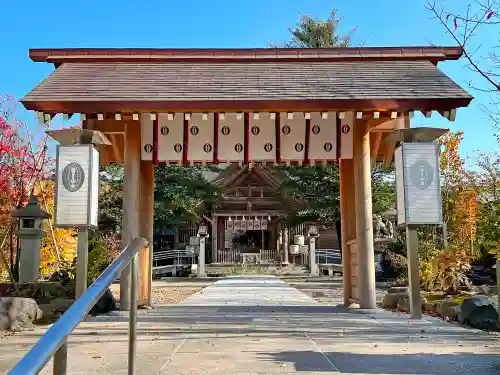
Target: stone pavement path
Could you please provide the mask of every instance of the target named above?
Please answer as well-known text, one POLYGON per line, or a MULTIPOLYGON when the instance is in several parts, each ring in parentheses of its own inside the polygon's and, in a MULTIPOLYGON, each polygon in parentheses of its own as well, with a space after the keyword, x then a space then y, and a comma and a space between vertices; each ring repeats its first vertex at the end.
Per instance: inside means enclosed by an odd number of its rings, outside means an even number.
MULTIPOLYGON (((418 322, 408 322, 407 318, 383 310, 366 312, 321 304, 277 278, 251 276, 247 277, 229 277, 212 284, 179 304, 148 311, 141 311, 139 327, 138 360, 138 374, 166 375, 171 374, 232 374, 236 375, 297 373, 305 375, 336 374, 465 374, 487 375, 500 374, 500 344, 498 337, 448 324, 430 317, 418 322)), ((70 341, 69 374, 126 374, 127 330, 126 319, 119 315, 100 317, 83 324, 70 341)), ((31 334, 16 335, 0 340, 0 373, 4 373, 28 348, 41 332, 35 331, 31 334)))

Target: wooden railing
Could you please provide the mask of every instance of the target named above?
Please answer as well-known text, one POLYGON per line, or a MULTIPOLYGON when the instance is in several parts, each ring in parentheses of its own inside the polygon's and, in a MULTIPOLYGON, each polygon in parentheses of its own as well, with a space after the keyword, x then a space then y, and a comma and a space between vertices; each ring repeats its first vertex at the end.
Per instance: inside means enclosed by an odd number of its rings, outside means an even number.
POLYGON ((269 250, 261 249, 260 252, 260 263, 263 264, 270 264, 281 263, 281 256, 279 251, 275 249, 273 250, 269 250))
POLYGON ((218 250, 216 254, 216 258, 214 263, 223 264, 238 264, 242 262, 242 260, 241 253, 239 249, 221 249, 223 250, 218 250))
MULTIPOLYGON (((223 250, 218 250, 216 254, 216 260, 212 263, 223 264, 243 264, 243 252, 239 249, 225 249, 223 250)), ((257 263, 264 264, 273 264, 281 262, 281 252, 276 249, 262 249, 256 254, 257 263)))
POLYGON ((163 265, 163 263, 170 265, 192 264, 196 263, 197 254, 193 251, 182 249, 184 250, 169 250, 153 253, 153 267, 157 267, 163 265))

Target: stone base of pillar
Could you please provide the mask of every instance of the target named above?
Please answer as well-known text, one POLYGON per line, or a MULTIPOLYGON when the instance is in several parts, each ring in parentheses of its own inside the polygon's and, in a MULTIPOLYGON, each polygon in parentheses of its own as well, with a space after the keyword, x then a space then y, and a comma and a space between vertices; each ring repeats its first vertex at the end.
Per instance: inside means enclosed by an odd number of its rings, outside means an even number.
POLYGON ((319 276, 319 270, 316 259, 316 238, 314 237, 310 237, 309 242, 309 257, 310 275, 313 276, 319 276))
POLYGON ((319 269, 317 265, 316 265, 312 267, 311 268, 310 276, 319 276, 319 269))
POLYGON ((21 246, 19 268, 19 282, 37 282, 39 279, 41 238, 46 234, 43 231, 35 229, 22 229, 17 232, 20 239, 21 246))

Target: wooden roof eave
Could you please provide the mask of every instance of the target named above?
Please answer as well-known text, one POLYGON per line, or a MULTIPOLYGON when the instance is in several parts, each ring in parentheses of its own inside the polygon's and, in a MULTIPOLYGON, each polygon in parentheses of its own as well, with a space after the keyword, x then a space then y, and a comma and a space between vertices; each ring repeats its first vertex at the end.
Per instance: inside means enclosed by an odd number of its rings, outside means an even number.
POLYGON ((298 60, 311 59, 326 59, 330 61, 336 61, 348 59, 359 60, 394 59, 423 59, 434 62, 459 59, 463 53, 462 47, 456 46, 447 47, 443 46, 397 46, 395 47, 365 47, 323 48, 319 49, 309 48, 53 48, 29 49, 29 55, 32 61, 57 63, 68 62, 115 60, 122 61, 160 61, 185 60, 235 61, 240 60, 249 61, 275 60, 284 61, 284 59, 298 60))
POLYGON ((325 99, 283 100, 213 100, 157 101, 153 100, 147 101, 54 101, 20 100, 27 110, 34 110, 49 114, 68 113, 131 113, 168 112, 228 112, 232 111, 251 112, 285 112, 294 111, 315 112, 332 110, 343 111, 396 111, 400 112, 417 110, 424 111, 449 111, 454 109, 468 106, 473 97, 460 98, 392 99, 325 99))

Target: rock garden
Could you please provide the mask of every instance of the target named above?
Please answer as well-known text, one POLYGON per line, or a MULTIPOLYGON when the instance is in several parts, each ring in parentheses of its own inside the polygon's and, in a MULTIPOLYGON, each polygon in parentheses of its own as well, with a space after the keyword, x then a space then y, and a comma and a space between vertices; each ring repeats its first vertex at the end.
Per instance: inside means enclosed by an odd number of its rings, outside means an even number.
MULTIPOLYGON (((56 320, 75 302, 75 278, 76 258, 71 262, 61 266, 52 273, 36 282, 27 282, 23 283, 15 282, 0 283, 0 330, 14 331, 29 327, 35 324, 49 324, 56 320)), ((105 257, 106 253, 102 248, 102 241, 91 241, 89 245, 89 264, 87 285, 90 285, 109 264, 109 260, 105 257)), ((117 309, 118 304, 109 288, 89 313, 93 315, 103 314, 117 309)))
MULTIPOLYGON (((422 312, 428 315, 439 317, 447 321, 454 321, 479 329, 491 331, 500 331, 500 320, 497 290, 495 279, 495 256, 488 254, 474 258, 465 251, 452 246, 449 250, 432 251, 430 256, 423 256, 420 263, 421 293, 421 302, 422 312)), ((397 310, 404 313, 410 313, 409 292, 405 277, 406 267, 403 256, 394 257, 397 261, 393 270, 400 271, 400 278, 393 282, 393 287, 389 288, 381 303, 382 307, 391 310, 397 310)), ((382 257, 386 260, 390 257, 382 257)))
MULTIPOLYGON (((428 315, 442 318, 447 321, 455 321, 478 329, 492 331, 500 331, 500 318, 498 309, 494 301, 497 297, 495 288, 491 288, 488 294, 484 294, 484 288, 472 288, 476 291, 469 291, 454 295, 447 295, 443 293, 429 292, 423 291, 421 301, 422 312, 428 315)), ((391 287, 383 298, 382 307, 386 309, 399 311, 405 313, 410 313, 410 303, 408 287, 391 287)))
MULTIPOLYGON (((0 330, 13 331, 20 330, 24 328, 28 328, 34 324, 48 324, 53 322, 63 314, 75 302, 74 285, 72 282, 68 284, 64 285, 59 281, 40 281, 42 282, 17 284, 8 283, 0 284, 0 330)), ((101 298, 91 311, 90 314, 95 315, 109 312, 117 308, 117 303, 109 289, 101 298)))

